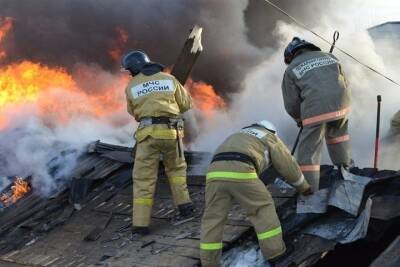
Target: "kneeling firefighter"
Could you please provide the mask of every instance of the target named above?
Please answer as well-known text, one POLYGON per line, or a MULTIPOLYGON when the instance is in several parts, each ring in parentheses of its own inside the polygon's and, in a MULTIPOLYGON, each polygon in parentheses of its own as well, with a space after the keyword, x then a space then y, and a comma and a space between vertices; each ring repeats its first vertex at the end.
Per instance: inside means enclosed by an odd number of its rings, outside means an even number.
POLYGON ((132 51, 124 56, 122 60, 122 67, 130 72, 133 77, 126 88, 127 110, 139 123, 135 136, 136 142, 136 152, 133 171, 133 221, 132 234, 148 235, 156 181, 158 176, 159 163, 161 155, 169 181, 174 202, 183 216, 191 215, 193 208, 186 184, 186 164, 181 140, 183 136, 183 120, 179 115, 192 107, 192 101, 190 96, 183 86, 171 75, 163 72, 164 66, 150 61, 147 55, 141 51, 132 51))
POLYGON ((283 98, 286 110, 299 126, 303 128, 298 151, 298 161, 306 179, 315 192, 319 189, 321 151, 323 141, 325 138, 330 158, 334 164, 346 168, 351 167, 352 163, 350 152, 350 136, 348 132, 348 118, 351 102, 351 93, 341 66, 338 60, 333 54, 322 52, 320 48, 296 36, 287 46, 284 53, 284 61, 288 65, 283 78, 282 85, 283 98))
POLYGON ((202 266, 219 266, 220 257, 223 246, 222 242, 223 228, 233 201, 237 201, 246 212, 255 229, 263 255, 267 259, 272 261, 284 253, 286 249, 282 236, 282 231, 273 200, 271 195, 262 181, 258 178, 263 171, 272 166, 301 193, 305 195, 312 194, 310 187, 304 177, 296 161, 291 155, 287 148, 277 135, 275 126, 269 122, 265 120, 244 128, 228 137, 218 148, 207 171, 206 182, 206 203, 201 225, 201 234, 200 253, 202 266))

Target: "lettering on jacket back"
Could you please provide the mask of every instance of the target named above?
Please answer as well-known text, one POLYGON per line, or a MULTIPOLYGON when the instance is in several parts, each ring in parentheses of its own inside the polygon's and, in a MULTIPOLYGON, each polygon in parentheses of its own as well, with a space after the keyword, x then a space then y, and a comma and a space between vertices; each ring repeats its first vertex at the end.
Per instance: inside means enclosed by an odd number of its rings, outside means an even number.
POLYGON ((153 93, 157 92, 166 93, 173 93, 175 89, 174 85, 172 80, 151 80, 153 81, 148 81, 141 84, 135 86, 130 89, 132 95, 134 99, 153 93))
POLYGON ((262 139, 264 136, 265 138, 266 133, 257 129, 253 128, 247 128, 243 129, 239 132, 251 135, 257 138, 262 139))
POLYGON ((329 56, 322 56, 324 57, 315 58, 304 61, 293 69, 293 73, 295 74, 298 79, 302 78, 307 72, 317 68, 323 67, 328 65, 337 64, 338 62, 337 60, 329 56))

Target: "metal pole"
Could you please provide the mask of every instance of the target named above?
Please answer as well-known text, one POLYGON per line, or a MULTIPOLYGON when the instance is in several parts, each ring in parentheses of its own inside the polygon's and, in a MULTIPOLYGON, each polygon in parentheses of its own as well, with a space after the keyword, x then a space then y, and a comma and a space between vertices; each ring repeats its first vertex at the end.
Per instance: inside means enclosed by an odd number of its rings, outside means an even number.
POLYGON ((336 42, 339 38, 339 32, 336 30, 333 35, 333 40, 329 53, 332 53, 334 49, 336 42))
POLYGON ((378 168, 378 164, 379 146, 380 126, 380 120, 381 106, 381 102, 382 100, 381 95, 378 95, 377 98, 377 113, 376 130, 375 145, 374 164, 374 168, 376 169, 378 168))
POLYGON ((294 154, 298 145, 300 136, 303 130, 303 127, 301 126, 298 133, 293 147, 291 153, 291 155, 295 155, 294 154))

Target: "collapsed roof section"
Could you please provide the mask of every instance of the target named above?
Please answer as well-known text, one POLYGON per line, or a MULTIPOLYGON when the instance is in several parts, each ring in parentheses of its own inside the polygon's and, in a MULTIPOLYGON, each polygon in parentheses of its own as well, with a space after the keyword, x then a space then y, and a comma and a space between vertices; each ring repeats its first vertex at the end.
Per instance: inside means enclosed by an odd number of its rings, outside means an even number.
MULTIPOLYGON (((166 177, 161 166, 152 218, 152 234, 141 239, 131 239, 130 232, 132 209, 132 149, 95 142, 88 146, 88 152, 81 157, 75 170, 70 189, 66 188, 49 198, 43 198, 35 194, 34 189, 23 198, 13 205, 0 212, 0 262, 45 266, 83 266, 108 263, 112 266, 193 266, 199 263, 200 220, 204 204, 205 172, 210 155, 202 152, 189 152, 185 153, 188 163, 188 187, 197 210, 196 216, 183 220, 179 218, 174 207, 166 177)), ((355 170, 356 176, 350 174, 350 179, 340 180, 337 170, 330 166, 323 166, 321 173, 322 187, 329 191, 324 213, 295 213, 303 205, 309 207, 309 203, 304 200, 296 204, 297 200, 294 189, 284 184, 280 179, 269 185, 282 223, 287 244, 294 247, 293 252, 279 263, 283 267, 290 263, 315 262, 327 251, 332 250, 338 242, 345 243, 364 237, 367 229, 372 227, 371 219, 388 221, 400 215, 397 205, 391 205, 400 201, 400 173, 391 171, 377 172, 371 169, 355 170), (350 186, 355 180, 358 185, 359 175, 372 178, 362 178, 363 188, 350 186)), ((238 205, 234 205, 229 215, 223 239, 227 253, 247 239, 254 239, 254 233, 246 216, 238 205)))

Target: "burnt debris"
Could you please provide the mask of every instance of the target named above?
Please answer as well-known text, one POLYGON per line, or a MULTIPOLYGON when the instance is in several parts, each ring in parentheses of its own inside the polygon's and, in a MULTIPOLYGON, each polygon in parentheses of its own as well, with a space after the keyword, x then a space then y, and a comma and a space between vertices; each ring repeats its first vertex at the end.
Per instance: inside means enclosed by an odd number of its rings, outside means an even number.
MULTIPOLYGON (((191 196, 197 209, 196 216, 184 221, 177 220, 177 212, 174 207, 165 175, 161 165, 153 213, 152 234, 138 239, 131 239, 130 232, 132 209, 132 152, 130 148, 105 144, 98 141, 89 145, 87 151, 79 160, 69 187, 48 198, 39 197, 34 191, 0 212, 0 262, 45 266, 84 265, 110 263, 133 266, 137 265, 156 266, 162 262, 164 266, 193 266, 199 263, 199 254, 200 222, 204 201, 205 171, 211 154, 200 152, 186 152, 188 167, 188 184, 191 196)), ((370 239, 379 240, 399 216, 400 212, 395 203, 400 196, 400 173, 392 171, 378 171, 371 169, 354 169, 351 178, 357 180, 357 176, 371 177, 363 189, 361 196, 354 204, 358 210, 340 205, 334 206, 328 199, 325 213, 296 213, 297 205, 297 197, 294 190, 278 179, 269 185, 284 229, 286 242, 293 250, 278 266, 298 265, 305 262, 310 265, 321 261, 321 257, 327 254, 324 260, 331 258, 330 254, 340 251, 346 246, 370 239)), ((225 254, 239 246, 254 239, 254 233, 249 222, 239 206, 235 205, 230 212, 224 234, 225 254)), ((354 200, 335 196, 335 184, 345 183, 344 192, 351 189, 332 166, 324 166, 321 171, 323 186, 331 191, 328 195, 335 200, 354 200)), ((380 252, 384 258, 391 250, 385 251, 386 247, 376 252, 375 258, 368 259, 377 261, 380 252)), ((387 245, 397 236, 393 236, 387 245)))

